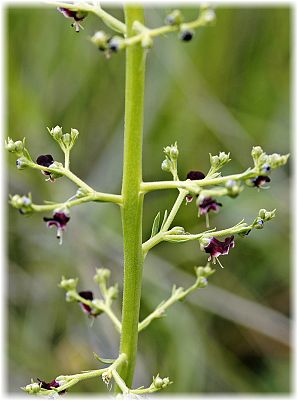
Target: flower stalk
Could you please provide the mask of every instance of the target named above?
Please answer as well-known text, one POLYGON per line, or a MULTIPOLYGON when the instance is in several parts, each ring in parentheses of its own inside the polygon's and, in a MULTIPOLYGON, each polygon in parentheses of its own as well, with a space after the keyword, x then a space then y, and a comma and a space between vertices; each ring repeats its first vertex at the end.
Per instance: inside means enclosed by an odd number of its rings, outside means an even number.
MULTIPOLYGON (((119 373, 129 388, 132 384, 136 360, 138 335, 138 327, 141 291, 143 264, 142 239, 142 227, 143 195, 140 191, 142 179, 142 146, 145 67, 145 50, 139 45, 127 48, 126 53, 125 112, 124 152, 122 191, 122 220, 124 244, 124 280, 122 314, 122 326, 120 352, 127 354, 127 364, 122 366, 119 373)), ((133 36, 133 22, 137 20, 144 23, 144 12, 142 7, 125 5, 125 18, 128 37, 133 36)))

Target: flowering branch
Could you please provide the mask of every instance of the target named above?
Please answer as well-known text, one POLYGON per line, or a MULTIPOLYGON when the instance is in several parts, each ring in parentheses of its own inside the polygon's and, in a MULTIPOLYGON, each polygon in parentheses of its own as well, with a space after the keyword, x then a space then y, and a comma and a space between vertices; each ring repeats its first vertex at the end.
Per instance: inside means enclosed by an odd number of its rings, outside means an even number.
POLYGON ((105 11, 101 7, 99 1, 93 1, 92 3, 84 1, 63 2, 55 1, 48 1, 48 3, 59 8, 76 12, 84 12, 88 13, 88 12, 92 13, 96 15, 110 28, 117 32, 124 34, 126 33, 126 25, 122 22, 105 11))
POLYGON ((94 277, 94 280, 99 286, 103 299, 94 299, 92 291, 83 291, 77 292, 78 279, 72 279, 74 278, 67 279, 63 277, 59 285, 62 288, 66 290, 66 302, 79 302, 80 305, 84 313, 91 317, 95 317, 103 313, 105 313, 110 318, 118 332, 121 333, 121 323, 114 313, 111 306, 114 299, 116 299, 118 294, 118 284, 108 287, 108 281, 111 273, 110 270, 103 268, 98 268, 94 277))
POLYGON ((122 353, 110 366, 105 368, 101 369, 86 371, 82 372, 78 374, 68 375, 60 375, 54 380, 50 383, 47 383, 39 380, 39 382, 33 382, 22 389, 30 394, 35 394, 47 396, 54 396, 60 393, 61 394, 79 382, 88 379, 92 378, 96 378, 102 376, 102 379, 107 385, 111 379, 113 371, 115 370, 125 362, 127 358, 125 354, 122 353))
POLYGON ((207 278, 215 272, 215 270, 210 268, 209 263, 204 267, 195 267, 196 279, 195 283, 187 289, 180 287, 176 288, 175 284, 173 287, 171 296, 165 301, 162 301, 151 314, 150 314, 141 322, 139 324, 138 328, 139 332, 146 328, 154 319, 157 319, 165 316, 165 310, 178 301, 182 301, 189 294, 199 288, 205 288, 208 283, 207 278))

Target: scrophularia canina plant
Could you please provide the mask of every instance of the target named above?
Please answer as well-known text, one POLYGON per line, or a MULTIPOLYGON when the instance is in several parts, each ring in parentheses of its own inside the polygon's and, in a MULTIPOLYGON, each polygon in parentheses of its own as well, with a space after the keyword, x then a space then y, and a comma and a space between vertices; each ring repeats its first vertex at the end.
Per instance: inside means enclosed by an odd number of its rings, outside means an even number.
POLYGON ((231 160, 229 155, 222 151, 217 155, 210 155, 210 168, 206 174, 200 171, 189 171, 185 180, 180 180, 178 174, 178 161, 179 153, 177 143, 164 147, 164 159, 161 165, 162 170, 171 174, 172 180, 145 183, 142 179, 142 144, 145 66, 146 58, 155 38, 166 33, 177 33, 179 39, 186 42, 194 37, 196 29, 212 24, 215 20, 215 11, 207 6, 200 7, 198 18, 186 23, 179 9, 166 16, 164 26, 152 29, 144 25, 144 11, 142 6, 124 5, 125 22, 120 21, 103 10, 97 1, 89 2, 52 2, 64 16, 72 20, 72 25, 78 33, 89 12, 95 14, 116 34, 110 35, 103 31, 97 31, 90 40, 107 58, 120 51, 126 51, 126 71, 124 153, 122 189, 120 194, 114 194, 99 192, 80 179, 70 168, 70 152, 80 133, 73 127, 69 133, 64 133, 62 127, 58 126, 47 130, 64 153, 64 161, 57 161, 49 154, 41 155, 34 161, 25 146, 25 139, 14 141, 9 137, 5 144, 7 150, 17 156, 17 169, 31 168, 42 172, 51 183, 58 179, 67 179, 73 182, 77 188, 75 194, 68 200, 57 203, 34 204, 31 194, 10 196, 10 204, 24 214, 40 213, 48 227, 55 228, 60 245, 66 228, 71 229, 70 214, 72 207, 88 202, 110 202, 120 206, 122 216, 124 259, 124 272, 122 314, 121 319, 113 312, 113 300, 118 296, 118 285, 109 285, 110 270, 97 267, 94 278, 101 294, 100 299, 87 288, 78 290, 78 278, 61 278, 60 287, 66 291, 66 301, 75 302, 90 319, 99 319, 104 312, 110 318, 120 336, 119 355, 114 359, 103 359, 96 355, 96 359, 107 366, 102 368, 69 375, 59 375, 48 382, 41 379, 33 380, 23 388, 27 393, 50 396, 64 393, 77 383, 87 378, 100 378, 119 395, 154 393, 165 388, 172 383, 169 378, 161 378, 158 373, 153 378, 151 385, 146 388, 132 389, 137 351, 138 333, 146 328, 155 319, 163 316, 167 308, 193 291, 207 287, 209 276, 215 272, 213 266, 217 263, 222 266, 219 258, 229 254, 235 246, 241 246, 240 237, 247 237, 253 229, 262 229, 267 221, 275 217, 275 211, 259 210, 256 217, 250 224, 243 221, 222 230, 214 228, 197 233, 189 233, 183 228, 172 224, 181 205, 196 199, 198 217, 221 212, 223 205, 219 199, 225 196, 235 198, 247 187, 259 191, 270 179, 271 171, 286 164, 289 155, 266 154, 260 146, 254 146, 251 152, 253 164, 246 171, 224 176, 220 170, 231 160), (163 241, 174 242, 195 241, 206 256, 206 266, 195 266, 195 283, 186 289, 174 285, 170 297, 164 301, 143 320, 139 320, 143 264, 149 251, 163 241), (165 212, 162 219, 159 211, 153 222, 151 237, 142 244, 142 212, 145 195, 153 191, 171 189, 178 191, 177 198, 169 213, 165 212))

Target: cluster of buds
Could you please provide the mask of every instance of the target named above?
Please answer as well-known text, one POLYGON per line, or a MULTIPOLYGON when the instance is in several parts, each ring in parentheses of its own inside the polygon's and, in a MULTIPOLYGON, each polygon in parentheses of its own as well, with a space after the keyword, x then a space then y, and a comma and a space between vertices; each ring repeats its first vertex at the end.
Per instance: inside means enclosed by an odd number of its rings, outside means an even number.
POLYGON ((252 225, 254 229, 262 229, 264 226, 264 222, 265 222, 269 221, 275 217, 275 215, 276 209, 270 212, 265 209, 260 209, 258 216, 255 219, 252 225))
POLYGON ((214 274, 215 270, 210 267, 208 263, 205 267, 197 266, 195 268, 195 273, 197 277, 197 282, 196 280, 197 288, 204 288, 207 286, 208 282, 207 278, 213 274, 214 274))
MULTIPOLYGON (((166 16, 165 21, 166 25, 175 26, 179 28, 179 39, 183 41, 188 42, 192 39, 194 35, 194 31, 191 26, 191 23, 184 23, 184 18, 180 10, 176 9, 166 16)), ((206 26, 214 22, 216 18, 215 12, 211 7, 207 5, 200 6, 200 13, 199 17, 201 22, 206 26)))
POLYGON ((258 176, 252 179, 247 180, 246 183, 249 186, 253 186, 258 188, 263 187, 264 184, 271 181, 269 176, 271 170, 282 166, 286 164, 290 154, 282 155, 275 153, 267 155, 260 146, 254 146, 251 153, 254 163, 254 168, 258 176))
POLYGON ((153 380, 151 385, 150 388, 152 388, 153 391, 157 391, 165 388, 171 384, 173 384, 172 383, 169 378, 170 377, 162 378, 160 377, 158 373, 156 377, 153 377, 153 380))
POLYGON ((57 126, 51 129, 47 128, 49 133, 53 138, 59 145, 64 152, 69 151, 71 150, 75 143, 79 135, 79 131, 77 129, 71 128, 71 132, 63 134, 63 130, 62 127, 61 127, 57 125, 57 126))
POLYGON ((94 276, 94 280, 98 285, 100 289, 102 294, 105 298, 107 302, 111 303, 111 301, 117 299, 118 293, 118 286, 117 282, 116 284, 112 286, 108 286, 108 282, 111 274, 111 270, 104 268, 96 268, 96 273, 94 276))
POLYGON ((89 290, 83 291, 78 292, 77 288, 78 284, 78 278, 73 278, 67 279, 64 277, 62 277, 59 287, 64 289, 66 292, 66 302, 79 302, 81 308, 84 313, 91 317, 95 317, 101 314, 107 306, 109 307, 112 303, 113 300, 117 298, 118 294, 118 284, 108 287, 108 281, 110 277, 111 273, 109 269, 101 268, 97 268, 94 276, 94 280, 99 286, 102 295, 105 300, 94 298, 93 292, 89 290))
POLYGON ((7 142, 5 139, 5 149, 12 153, 15 153, 18 159, 17 158, 16 164, 17 168, 21 170, 29 166, 32 161, 31 157, 28 151, 25 147, 25 137, 22 141, 20 140, 14 141, 10 138, 8 137, 7 142))
POLYGON ((29 214, 33 212, 32 203, 32 198, 30 192, 27 197, 26 195, 23 196, 17 195, 10 196, 10 203, 14 208, 18 209, 21 214, 29 214))
POLYGON ((228 163, 231 159, 229 158, 230 154, 231 153, 226 154, 225 152, 220 152, 219 155, 215 155, 209 154, 210 158, 210 163, 211 167, 209 172, 208 175, 211 175, 215 173, 221 169, 224 165, 228 163))
POLYGON ((177 161, 179 154, 178 148, 177 146, 177 142, 174 143, 176 144, 168 146, 164 148, 164 152, 166 156, 161 165, 162 170, 168 172, 170 172, 173 176, 173 180, 178 180, 177 167, 177 161))
POLYGON ((106 32, 102 31, 97 31, 90 39, 93 44, 101 51, 104 52, 107 57, 110 57, 111 53, 115 53, 125 48, 125 42, 123 37, 117 35, 113 36, 107 34, 106 32))

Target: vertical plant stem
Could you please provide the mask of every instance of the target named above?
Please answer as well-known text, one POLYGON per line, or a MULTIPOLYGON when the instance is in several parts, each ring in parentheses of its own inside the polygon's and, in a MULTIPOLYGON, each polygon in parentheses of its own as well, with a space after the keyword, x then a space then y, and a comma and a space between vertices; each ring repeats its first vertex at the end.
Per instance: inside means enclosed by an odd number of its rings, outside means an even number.
MULTIPOLYGON (((144 49, 139 45, 127 47, 126 54, 126 74, 125 107, 124 155, 122 190, 123 201, 122 208, 122 218, 124 245, 124 281, 122 315, 122 328, 120 348, 120 353, 127 354, 127 363, 121 366, 119 373, 129 388, 132 384, 136 359, 138 335, 138 327, 143 265, 142 240, 142 224, 143 196, 140 190, 142 179, 142 145, 143 123, 144 95, 145 61, 144 49)), ((125 5, 125 17, 128 37, 133 36, 132 23, 137 20, 144 24, 144 13, 143 8, 138 6, 125 5)))

